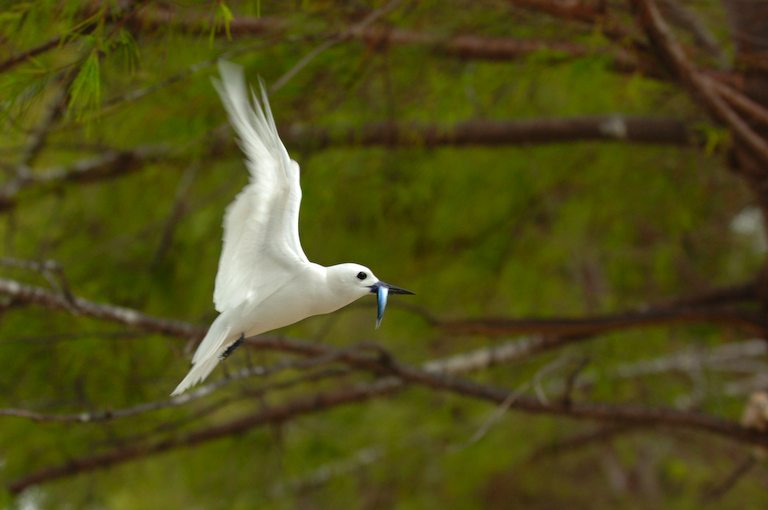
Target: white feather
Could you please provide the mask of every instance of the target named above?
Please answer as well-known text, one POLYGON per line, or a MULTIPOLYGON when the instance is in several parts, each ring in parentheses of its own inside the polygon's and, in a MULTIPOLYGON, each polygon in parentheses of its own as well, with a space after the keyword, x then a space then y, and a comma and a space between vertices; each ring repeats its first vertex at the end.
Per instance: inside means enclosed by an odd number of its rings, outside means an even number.
POLYGON ((219 313, 194 355, 191 369, 172 393, 177 395, 206 378, 220 361, 223 353, 242 336, 255 335, 294 323, 309 316, 334 311, 369 293, 372 285, 378 281, 368 268, 354 264, 342 264, 328 268, 310 262, 304 253, 299 240, 298 224, 301 195, 298 164, 290 158, 278 135, 263 85, 260 100, 253 94, 249 97, 241 67, 230 63, 219 62, 221 80, 214 82, 236 134, 250 174, 250 181, 227 209, 224 221, 223 247, 215 283, 214 304, 219 313), (354 275, 367 274, 364 282, 354 275))
POLYGON ((222 81, 214 81, 238 138, 250 175, 250 182, 227 209, 224 221, 223 249, 215 284, 214 303, 219 312, 235 307, 247 299, 255 299, 284 283, 299 264, 309 263, 300 243, 298 229, 298 218, 301 199, 298 164, 291 160, 278 135, 263 86, 261 104, 254 94, 252 107, 249 103, 242 68, 228 62, 219 62, 222 81))

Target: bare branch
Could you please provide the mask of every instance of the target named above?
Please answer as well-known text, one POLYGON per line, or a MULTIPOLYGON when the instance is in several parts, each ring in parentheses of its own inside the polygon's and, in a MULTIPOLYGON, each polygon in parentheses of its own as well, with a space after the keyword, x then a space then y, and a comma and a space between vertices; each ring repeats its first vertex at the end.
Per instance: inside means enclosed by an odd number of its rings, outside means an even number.
MULTIPOLYGON (((56 36, 45 42, 37 46, 12 56, 0 63, 0 72, 4 72, 11 69, 17 65, 58 46, 68 35, 59 35, 61 36, 56 36)), ((96 23, 92 23, 87 26, 87 30, 91 30, 95 27, 96 23)))
POLYGON ((714 57, 719 67, 725 67, 729 59, 723 48, 708 28, 696 14, 678 0, 661 0, 660 7, 674 24, 688 31, 693 37, 694 42, 703 50, 714 57))
POLYGON ((510 5, 517 7, 533 10, 549 14, 555 17, 580 21, 591 24, 595 22, 606 14, 595 4, 589 3, 583 0, 509 0, 510 5))
POLYGON ((701 498, 703 503, 708 504, 718 501, 737 485, 736 484, 756 466, 761 460, 754 455, 749 455, 739 462, 722 481, 704 491, 701 498))
POLYGON ((519 319, 495 318, 447 320, 439 322, 438 326, 449 334, 479 334, 492 337, 519 334, 537 334, 575 339, 581 339, 603 333, 627 329, 664 326, 674 324, 706 323, 737 327, 756 333, 764 333, 766 323, 760 313, 724 306, 699 306, 690 307, 651 308, 620 313, 577 318, 533 318, 519 319))
MULTIPOLYGON (((453 373, 464 373, 527 357, 539 352, 559 347, 590 336, 620 329, 689 322, 712 322, 757 329, 762 323, 760 318, 747 313, 710 305, 697 307, 679 308, 674 304, 667 309, 659 308, 586 318, 560 319, 512 319, 448 321, 438 322, 434 324, 453 333, 482 332, 489 336, 530 333, 539 333, 544 335, 520 339, 485 349, 464 353, 444 359, 437 366, 429 362, 424 367, 429 370, 445 369, 453 373)), ((75 296, 71 302, 60 294, 12 280, 0 278, 0 294, 5 294, 18 303, 37 304, 65 311, 74 309, 79 314, 125 324, 145 330, 185 338, 200 338, 206 329, 181 321, 154 317, 135 310, 89 301, 75 296)), ((705 304, 715 299, 742 300, 750 291, 750 284, 708 293, 697 298, 705 304)), ((696 298, 688 298, 688 302, 695 302, 696 298)))
POLYGON ((588 2, 584 0, 508 0, 511 5, 548 14, 553 17, 580 22, 599 29, 606 36, 617 41, 626 41, 631 39, 631 34, 608 15, 606 2, 588 2))
POLYGON ((22 179, 30 175, 30 169, 46 142, 48 135, 55 124, 64 113, 69 96, 69 88, 77 75, 79 67, 77 66, 62 72, 57 81, 57 90, 44 112, 38 123, 28 137, 27 143, 22 152, 20 160, 17 166, 16 174, 22 179))
POLYGON ((520 395, 511 401, 508 390, 453 377, 439 371, 428 371, 403 364, 384 351, 374 357, 350 351, 337 351, 330 347, 314 343, 258 338, 249 340, 260 347, 314 356, 338 352, 338 357, 351 365, 381 374, 391 374, 371 383, 344 387, 300 397, 276 406, 266 408, 229 422, 153 443, 121 447, 105 453, 74 459, 64 464, 41 470, 8 484, 9 492, 18 493, 29 487, 53 480, 99 469, 175 449, 193 446, 209 441, 242 433, 255 427, 270 423, 281 423, 299 416, 326 410, 333 407, 362 401, 399 391, 408 383, 414 384, 507 406, 512 410, 536 414, 558 415, 607 423, 666 427, 700 431, 749 444, 768 445, 768 435, 742 427, 738 423, 703 414, 667 408, 648 408, 635 406, 592 403, 569 403, 555 402, 544 404, 537 399, 520 395))
MULTIPOLYGON (((88 423, 113 420, 132 416, 166 408, 179 406, 201 399, 234 382, 255 377, 265 377, 290 369, 305 369, 342 359, 345 351, 341 350, 329 351, 325 349, 307 351, 308 342, 274 335, 265 335, 248 339, 248 345, 255 348, 273 347, 278 346, 282 350, 314 356, 307 360, 291 360, 265 367, 259 366, 242 369, 222 379, 198 388, 193 391, 168 399, 146 403, 122 409, 77 412, 73 414, 53 414, 14 408, 0 409, 0 416, 18 417, 40 422, 88 423)), ((496 365, 525 358, 537 352, 544 347, 538 338, 523 338, 489 348, 485 348, 426 362, 422 365, 425 371, 459 374, 486 369, 496 365)), ((350 348, 351 352, 369 350, 364 345, 350 348)))
MULTIPOLYGON (((630 379, 647 376, 658 376, 671 373, 682 373, 693 379, 704 370, 739 374, 752 373, 759 379, 753 384, 736 383, 730 382, 724 385, 718 394, 729 396, 741 396, 756 389, 765 387, 765 363, 760 361, 768 352, 768 345, 764 339, 753 339, 744 341, 725 344, 710 348, 689 348, 660 357, 621 364, 600 376, 604 381, 615 378, 630 379)), ((575 383, 576 388, 583 389, 591 387, 599 381, 595 374, 583 374, 575 383)), ((569 381, 558 381, 550 390, 566 392, 569 381)))
POLYGON ((468 372, 480 370, 523 359, 556 346, 557 344, 552 339, 539 336, 531 336, 505 342, 491 347, 479 349, 454 355, 437 361, 426 362, 422 367, 426 370, 432 372, 446 371, 455 374, 464 374, 468 372))
POLYGON ((54 260, 48 260, 42 261, 19 259, 8 257, 0 257, 0 265, 8 267, 12 267, 25 269, 37 272, 44 276, 53 289, 57 290, 67 301, 71 305, 74 301, 74 297, 71 290, 63 268, 59 263, 54 260))
POLYGON ((644 430, 640 427, 622 424, 618 425, 609 425, 601 426, 595 430, 591 430, 585 433, 577 434, 560 441, 554 442, 540 448, 528 457, 527 464, 534 464, 547 457, 556 456, 577 451, 592 445, 596 442, 604 442, 609 441, 620 435, 644 430))
POLYGON ((768 127, 768 109, 725 83, 717 81, 713 81, 714 86, 719 94, 727 101, 736 108, 753 119, 754 121, 768 127))
POLYGON ((383 16, 396 9, 402 0, 390 0, 387 4, 373 11, 363 18, 360 22, 356 23, 349 28, 329 38, 314 48, 297 62, 286 72, 271 84, 269 88, 270 92, 274 92, 280 89, 313 60, 323 52, 329 48, 351 37, 354 30, 361 30, 370 25, 383 16))
POLYGON ((6 184, 0 192, 0 211, 12 209, 17 205, 18 194, 25 188, 38 187, 45 189, 53 189, 62 184, 71 182, 88 183, 125 175, 139 170, 148 164, 158 160, 162 157, 167 159, 171 156, 167 149, 160 146, 147 146, 123 151, 111 150, 93 157, 78 161, 70 165, 50 168, 33 174, 29 173, 6 184))
POLYGON ((194 34, 209 33, 213 30, 214 35, 225 36, 229 32, 232 36, 245 35, 279 35, 288 30, 288 24, 282 19, 267 16, 257 17, 238 16, 230 21, 228 27, 223 26, 211 27, 211 16, 206 14, 195 12, 181 12, 165 7, 149 7, 137 13, 129 20, 133 27, 140 30, 153 30, 170 28, 176 31, 194 34))
MULTIPOLYGON (((13 417, 27 419, 34 422, 69 423, 94 423, 110 421, 131 417, 163 409, 179 407, 209 396, 224 387, 245 379, 256 377, 264 377, 292 369, 304 370, 334 361, 333 357, 324 356, 309 359, 291 360, 267 367, 258 366, 242 369, 231 375, 172 398, 147 402, 124 408, 89 411, 67 414, 44 413, 20 408, 0 408, 0 417, 13 417)), ((316 381, 321 378, 346 374, 348 370, 336 369, 318 373, 308 372, 296 378, 272 383, 246 392, 249 397, 293 386, 300 382, 316 381)), ((218 402, 217 408, 236 399, 238 397, 226 397, 218 402)))
POLYGON ((411 45, 422 46, 431 49, 435 54, 466 59, 497 60, 513 60, 539 52, 547 52, 552 54, 551 59, 556 62, 564 57, 573 58, 604 53, 613 57, 615 69, 627 72, 637 70, 637 64, 633 56, 622 50, 615 50, 611 52, 604 52, 566 41, 552 41, 536 39, 523 39, 508 37, 494 37, 471 35, 463 35, 447 37, 438 34, 400 29, 379 27, 353 30, 351 36, 378 50, 400 45, 411 45))
MULTIPOLYGON (((4 72, 43 53, 60 46, 69 40, 75 35, 86 35, 92 32, 99 24, 101 20, 94 12, 84 11, 84 19, 77 24, 73 30, 56 36, 41 44, 19 53, 10 57, 4 61, 0 62, 0 73, 4 72)), ((113 22, 117 22, 126 18, 133 14, 135 10, 143 4, 146 0, 134 0, 127 2, 127 6, 112 13, 107 15, 108 19, 113 22)))
POLYGON ((146 96, 164 88, 181 82, 193 75, 207 68, 215 66, 220 59, 229 59, 241 54, 250 52, 263 47, 267 44, 260 41, 255 43, 233 48, 220 54, 215 58, 199 61, 155 83, 114 96, 103 102, 99 115, 104 114, 108 110, 124 103, 136 101, 146 96))
MULTIPOLYGON (((461 35, 451 36, 435 33, 380 26, 357 26, 352 27, 345 32, 324 35, 324 39, 337 39, 358 41, 375 50, 382 50, 395 46, 422 46, 440 55, 465 59, 500 60, 516 59, 538 52, 550 52, 554 61, 561 60, 564 56, 570 58, 605 53, 613 58, 616 71, 631 72, 639 70, 635 57, 621 48, 606 52, 567 41, 552 41, 536 39, 524 39, 509 37, 492 37, 477 35, 461 35)), ((194 33, 208 30, 209 17, 203 14, 174 12, 167 9, 145 9, 133 18, 138 27, 145 30, 169 27, 177 31, 194 33)), ((232 36, 245 36, 268 35, 274 38, 285 38, 287 33, 294 33, 288 29, 288 24, 284 19, 266 17, 256 18, 241 16, 230 21, 228 29, 232 36)), ((216 36, 227 36, 227 30, 222 26, 213 29, 216 36)))
POLYGON ((632 5, 636 8, 641 22, 650 40, 655 46, 664 60, 668 62, 683 84, 687 86, 695 98, 717 119, 731 129, 735 137, 745 144, 745 146, 765 163, 768 163, 768 143, 736 114, 718 93, 712 78, 698 71, 694 65, 689 61, 683 49, 675 38, 659 12, 655 0, 632 0, 632 5))
MULTIPOLYGON (((315 150, 338 146, 361 147, 409 147, 432 148, 444 146, 482 146, 493 147, 594 141, 695 146, 699 138, 692 127, 684 122, 670 118, 633 117, 614 114, 610 115, 551 119, 537 119, 510 121, 471 121, 448 125, 380 123, 348 128, 313 128, 300 124, 289 124, 280 130, 284 142, 290 147, 315 150)), ((127 175, 144 168, 153 162, 177 157, 163 146, 144 146, 129 150, 119 151, 113 150, 64 166, 39 171, 22 179, 11 181, 0 192, 0 212, 13 209, 18 203, 18 195, 25 188, 53 189, 68 182, 94 182, 127 175)), ((220 154, 225 147, 217 136, 210 141, 212 154, 220 154)))
MULTIPOLYGON (((169 27, 174 30, 196 34, 213 32, 219 36, 226 35, 227 29, 232 36, 245 35, 279 35, 287 31, 291 28, 288 23, 279 18, 264 16, 259 18, 243 16, 237 16, 230 22, 228 27, 220 26, 211 28, 211 16, 197 12, 182 12, 168 8, 155 8, 150 7, 135 15, 131 20, 137 28, 150 30, 169 27)), ((547 0, 510 0, 510 4, 514 6, 546 13, 555 17, 570 19, 592 24, 605 18, 605 13, 595 6, 579 0, 575 1, 547 0)), ((352 27, 357 31, 364 30, 365 26, 352 27)), ((370 25, 375 19, 365 24, 370 25)), ((619 30, 614 27, 610 29, 619 30)))
POLYGON ((287 144, 310 148, 322 148, 330 146, 404 146, 427 147, 450 146, 502 146, 524 144, 542 144, 587 141, 607 141, 654 144, 693 145, 697 138, 692 129, 683 122, 668 118, 634 117, 614 114, 612 115, 506 121, 467 121, 450 126, 382 123, 347 129, 311 128, 296 124, 288 126, 281 131, 287 144))
POLYGON ((190 190, 200 168, 199 161, 194 161, 187 167, 182 176, 177 187, 172 207, 164 223, 161 237, 153 258, 153 264, 157 264, 164 258, 172 243, 176 229, 183 217, 187 209, 187 203, 189 198, 190 190))
POLYGON ((315 469, 307 475, 297 478, 293 478, 276 483, 269 491, 270 496, 275 498, 294 493, 303 492, 323 486, 333 479, 345 475, 358 472, 362 468, 381 460, 385 453, 381 448, 371 447, 356 451, 349 457, 340 461, 324 464, 315 469))
POLYGON ((690 307, 720 305, 734 305, 738 303, 744 303, 753 302, 758 299, 758 287, 756 281, 752 280, 743 283, 724 287, 711 289, 698 294, 664 300, 656 306, 669 308, 676 307, 690 307))
POLYGON ((244 417, 182 436, 173 437, 156 443, 134 445, 91 456, 71 460, 64 464, 39 471, 8 484, 7 489, 13 493, 18 493, 29 487, 46 482, 127 462, 135 459, 176 449, 194 446, 220 438, 235 435, 264 424, 281 423, 294 417, 317 412, 341 405, 361 401, 394 391, 400 387, 400 383, 395 379, 390 378, 368 385, 358 385, 342 391, 321 393, 314 394, 293 400, 283 405, 271 407, 244 417))
MULTIPOLYGON (((560 402, 543 403, 538 399, 520 395, 509 404, 509 408, 531 413, 566 415, 578 418, 609 422, 667 426, 708 432, 742 442, 768 446, 768 436, 746 428, 737 423, 706 415, 666 408, 652 409, 641 407, 590 403, 560 402)), ((407 382, 500 404, 508 402, 510 391, 458 378, 448 374, 438 364, 432 363, 431 371, 406 365, 397 361, 388 353, 378 348, 384 354, 375 359, 355 351, 342 352, 339 357, 347 363, 383 374, 390 373, 402 384, 407 382)), ((251 341, 261 347, 311 355, 332 352, 333 348, 319 344, 271 338, 256 338, 251 341)), ((394 389, 382 383, 392 378, 388 377, 376 383, 383 386, 379 391, 390 391, 394 389)))
POLYGON ((630 378, 645 375, 653 375, 673 371, 687 372, 706 368, 712 370, 733 370, 736 363, 751 359, 762 357, 768 354, 768 343, 763 339, 752 339, 739 342, 725 344, 706 349, 700 349, 691 348, 653 359, 621 364, 616 367, 614 373, 620 377, 630 378))
POLYGON ((10 279, 0 278, 0 293, 8 296, 18 302, 42 305, 48 308, 67 311, 73 310, 78 314, 119 323, 144 330, 184 338, 199 338, 205 333, 205 329, 179 320, 157 318, 132 309, 116 306, 111 304, 92 302, 76 296, 71 302, 64 296, 40 287, 26 285, 10 279))

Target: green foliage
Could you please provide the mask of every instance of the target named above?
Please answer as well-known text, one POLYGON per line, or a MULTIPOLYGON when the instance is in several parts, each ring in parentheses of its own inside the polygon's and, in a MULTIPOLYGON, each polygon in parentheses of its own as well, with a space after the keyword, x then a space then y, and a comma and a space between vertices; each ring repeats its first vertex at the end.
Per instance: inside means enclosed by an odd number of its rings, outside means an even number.
POLYGON ((705 141, 704 149, 705 153, 710 155, 722 150, 730 144, 730 135, 727 130, 710 125, 702 123, 698 127, 702 134, 705 141))
POLYGON ((232 39, 230 28, 230 24, 234 17, 229 7, 222 1, 217 1, 216 12, 212 26, 209 35, 209 45, 213 46, 216 31, 223 27, 228 40, 232 39))
MULTIPOLYGON (((720 159, 730 140, 722 129, 701 123, 704 148, 589 143, 496 147, 364 147, 287 148, 302 167, 302 242, 310 259, 324 265, 353 260, 371 266, 381 278, 417 291, 410 303, 440 318, 573 316, 612 312, 747 279, 760 267, 763 255, 744 249, 753 240, 729 234, 729 222, 751 199, 720 159)), ((111 3, 89 10, 90 2, 16 1, 0 13, 0 34, 19 51, 64 34, 64 43, 0 75, 0 157, 7 185, 31 130, 37 126, 63 73, 73 72, 65 113, 53 126, 31 172, 37 179, 110 150, 163 145, 168 157, 111 178, 30 186, 19 191, 17 209, 0 217, 0 255, 61 262, 73 291, 79 296, 204 325, 216 316, 210 301, 220 248, 222 214, 248 178, 232 137, 215 131, 226 119, 210 82, 216 58, 232 51, 254 83, 260 75, 270 84, 330 35, 360 18, 359 4, 333 1, 173 3, 182 14, 203 13, 202 22, 185 31, 176 23, 151 28, 110 22, 111 3), (230 25, 244 14, 287 20, 283 34, 240 35, 230 25)), ((534 508, 672 508, 700 508, 699 490, 721 479, 745 449, 694 434, 637 431, 555 455, 537 457, 545 446, 596 430, 594 424, 510 412, 497 419, 492 405, 412 387, 390 397, 366 401, 49 484, 16 499, 0 495, 0 509, 31 501, 39 508, 534 508), (295 489, 330 465, 341 470, 327 480, 295 489), (627 484, 610 485, 617 471, 627 484)), ((385 18, 397 28, 435 33, 558 39, 579 42, 595 52, 575 59, 546 49, 514 61, 464 60, 438 56, 428 48, 407 45, 382 48, 347 40, 322 52, 270 99, 280 128, 295 123, 337 129, 393 120, 446 126, 471 119, 506 120, 614 113, 703 118, 684 92, 668 83, 616 73, 609 64, 610 43, 598 28, 589 31, 509 8, 508 2, 429 2, 406 3, 385 18)), ((17 407, 52 413, 113 409, 164 399, 188 367, 190 343, 37 306, 0 310, 1 408, 17 407)), ((574 399, 674 407, 692 401, 710 413, 736 420, 745 397, 723 390, 742 376, 705 369, 698 379, 674 372, 624 377, 626 365, 743 338, 742 332, 706 326, 627 330, 467 376, 478 381, 558 399, 568 372, 586 360, 574 399)), ((217 425, 311 392, 371 381, 370 375, 357 373, 254 396, 268 382, 287 382, 303 372, 290 370, 268 379, 258 377, 234 384, 196 403, 102 423, 56 425, 0 416, 0 481, 4 484, 40 469, 143 440, 160 441, 217 425)), ((509 340, 446 334, 394 298, 381 330, 373 330, 372 300, 291 326, 280 333, 345 348, 364 341, 380 342, 402 360, 415 364, 509 340)), ((754 476, 737 485, 722 508, 761 507, 766 495, 754 476)), ((281 363, 287 356, 239 350, 212 377, 250 365, 281 363)), ((2 268, 2 276, 41 286, 50 284, 38 273, 2 268)))
POLYGON ((113 43, 114 47, 114 57, 116 61, 122 65, 126 72, 133 73, 137 71, 140 63, 140 48, 130 31, 123 29, 119 29, 116 33, 113 43))
POLYGON ((101 104, 101 88, 100 57, 97 50, 91 50, 80 67, 80 68, 72 84, 69 97, 68 112, 77 120, 82 120, 86 115, 98 109, 101 104))

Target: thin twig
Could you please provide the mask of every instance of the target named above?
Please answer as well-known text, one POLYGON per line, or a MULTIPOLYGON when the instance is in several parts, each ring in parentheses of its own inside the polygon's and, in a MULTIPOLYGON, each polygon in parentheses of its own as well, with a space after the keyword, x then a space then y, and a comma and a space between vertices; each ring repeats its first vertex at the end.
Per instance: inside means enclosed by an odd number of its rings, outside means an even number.
POLYGON ((42 115, 38 123, 29 135, 16 168, 17 179, 27 179, 30 175, 30 168, 44 147, 49 134, 57 122, 64 114, 69 97, 70 88, 78 73, 80 66, 73 66, 63 71, 56 81, 57 89, 42 115))
MULTIPOLYGON (((0 73, 7 71, 18 65, 52 49, 59 47, 66 42, 73 39, 75 35, 86 35, 92 32, 98 26, 101 17, 100 13, 86 12, 85 18, 77 23, 72 30, 54 37, 45 42, 10 57, 4 61, 0 62, 0 73)), ((111 22, 118 22, 132 15, 146 0, 134 0, 129 2, 126 7, 110 15, 107 15, 111 22)))
POLYGON ((480 334, 493 337, 520 334, 539 334, 562 338, 567 337, 576 340, 610 332, 631 329, 665 326, 673 324, 706 323, 737 327, 759 334, 765 331, 765 321, 761 314, 745 309, 728 306, 680 306, 672 306, 647 307, 642 309, 588 317, 559 318, 523 318, 519 319, 501 318, 458 319, 440 321, 439 328, 451 335, 480 334))
POLYGON ((0 257, 0 265, 8 267, 14 267, 34 271, 40 273, 46 279, 53 289, 59 292, 66 300, 70 306, 67 308, 70 312, 74 312, 74 295, 73 295, 63 268, 60 263, 52 259, 41 261, 14 258, 10 257, 0 257))
POLYGON ((547 457, 560 455, 577 451, 598 442, 604 442, 612 439, 619 435, 627 433, 642 431, 641 427, 622 424, 616 425, 611 424, 600 426, 596 429, 591 430, 585 433, 581 433, 546 445, 533 452, 528 458, 525 464, 535 464, 547 457))
POLYGON ((284 86, 313 60, 323 52, 333 46, 351 37, 355 31, 363 29, 370 25, 383 16, 394 10, 400 4, 402 0, 391 0, 387 4, 367 15, 364 19, 338 34, 333 36, 314 48, 298 61, 269 87, 269 91, 273 93, 278 91, 284 86))
MULTIPOLYGON (((326 410, 333 407, 362 401, 398 391, 409 383, 502 405, 510 399, 508 390, 453 377, 439 371, 430 372, 398 362, 391 356, 371 356, 348 351, 339 354, 340 359, 355 366, 381 374, 391 374, 371 383, 342 387, 297 398, 273 407, 268 407, 229 422, 198 430, 183 436, 169 438, 155 443, 131 445, 103 453, 70 460, 64 464, 43 469, 8 484, 8 490, 17 493, 29 487, 48 481, 91 471, 179 448, 193 446, 220 438, 238 434, 260 425, 281 423, 299 416, 326 410)), ((535 414, 556 415, 601 422, 642 426, 659 426, 710 433, 734 441, 757 445, 768 445, 768 435, 743 427, 737 423, 701 413, 665 408, 651 408, 635 406, 580 402, 566 405, 556 402, 545 404, 536 399, 521 395, 509 404, 509 409, 535 414)), ((313 356, 332 353, 335 349, 323 345, 277 339, 250 339, 253 343, 261 347, 313 356)))
POLYGON ((685 5, 677 0, 661 0, 661 7, 668 16, 671 22, 688 31, 693 37, 694 42, 703 50, 713 57, 720 68, 725 68, 728 63, 728 57, 722 46, 712 33, 698 16, 685 5))
MULTIPOLYGON (((281 136, 287 146, 298 149, 319 150, 331 147, 415 147, 420 148, 477 146, 499 147, 598 141, 613 143, 656 144, 693 147, 702 142, 691 125, 673 118, 641 117, 608 114, 581 117, 500 121, 475 120, 447 125, 418 123, 375 123, 353 127, 309 127, 300 123, 286 125, 281 128, 281 136)), ((0 189, 0 211, 9 211, 17 206, 19 196, 24 189, 33 189, 41 193, 55 190, 68 183, 95 183, 110 179, 120 178, 149 167, 152 162, 162 161, 185 160, 182 153, 161 145, 148 145, 125 150, 111 150, 65 165, 40 170, 23 180, 13 180, 0 189)), ((220 157, 221 153, 229 148, 218 133, 227 127, 225 123, 209 131, 207 137, 208 157, 220 157)))
POLYGON ((755 121, 765 126, 768 126, 768 109, 764 106, 738 91, 729 85, 719 81, 713 81, 713 86, 722 97, 736 108, 753 119, 755 121))
MULTIPOLYGON (((288 360, 266 367, 259 366, 241 369, 227 377, 210 383, 180 395, 161 400, 143 403, 129 407, 111 410, 87 411, 69 414, 54 414, 37 412, 25 409, 13 408, 0 409, 0 416, 22 418, 37 422, 70 423, 93 423, 118 420, 160 410, 182 406, 200 400, 213 394, 222 388, 229 386, 236 382, 257 377, 265 377, 277 374, 288 370, 304 370, 334 362, 340 355, 333 354, 306 359, 288 360)), ((296 380, 277 382, 255 390, 243 390, 248 394, 252 396, 257 393, 262 394, 269 390, 280 389, 296 384, 296 380)), ((308 380, 305 374, 298 380, 303 381, 317 379, 315 374, 308 380)), ((337 375, 345 373, 345 371, 334 370, 332 374, 337 375)), ((230 397, 223 400, 228 403, 236 397, 230 397)), ((328 376, 327 372, 324 377, 328 376)))
POLYGON ((655 0, 631 0, 632 5, 637 9, 640 20, 649 38, 655 45, 664 59, 670 64, 679 78, 690 90, 693 96, 699 100, 715 118, 730 128, 736 138, 743 142, 746 147, 765 164, 768 164, 768 143, 745 122, 728 104, 718 93, 713 79, 697 70, 695 66, 691 63, 682 47, 675 38, 660 13, 655 0))
POLYGON ((159 159, 169 159, 175 156, 165 146, 142 146, 129 150, 110 150, 98 155, 77 161, 69 165, 54 167, 38 171, 34 174, 28 174, 22 179, 16 179, 6 183, 0 191, 0 211, 7 211, 16 207, 19 195, 25 188, 35 188, 39 190, 52 190, 66 183, 89 183, 127 175, 142 168, 159 159))
POLYGON ((758 461, 755 455, 751 454, 736 465, 722 481, 705 490, 702 495, 702 503, 709 503, 722 499, 729 491, 735 487, 737 483, 757 465, 758 461))
POLYGON ((0 278, 0 294, 6 295, 20 302, 42 305, 48 308, 69 311, 73 309, 78 314, 119 323, 143 330, 184 338, 201 338, 207 329, 189 323, 173 319, 165 319, 151 316, 139 311, 106 303, 99 303, 76 297, 71 301, 58 293, 39 287, 23 284, 14 280, 4 278, 0 278))
POLYGON ((174 234, 177 226, 182 219, 187 209, 186 203, 188 199, 189 192, 201 166, 199 162, 195 161, 189 165, 182 175, 175 193, 173 204, 164 224, 159 242, 153 258, 153 265, 157 265, 165 256, 173 241, 174 234))

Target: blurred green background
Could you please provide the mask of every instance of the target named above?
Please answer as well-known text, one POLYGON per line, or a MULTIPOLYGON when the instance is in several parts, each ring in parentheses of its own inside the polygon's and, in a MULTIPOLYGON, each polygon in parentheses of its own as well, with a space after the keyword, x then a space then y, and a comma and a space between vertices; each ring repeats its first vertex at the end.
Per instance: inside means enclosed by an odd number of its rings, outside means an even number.
MULTIPOLYGON (((18 261, 57 261, 74 295, 204 327, 216 316, 211 302, 225 208, 248 178, 211 80, 220 56, 244 65, 249 81, 285 82, 269 94, 279 130, 302 170, 301 238, 308 258, 324 265, 353 261, 370 266, 380 278, 416 291, 413 299, 394 297, 381 329, 374 330, 374 299, 365 299, 333 315, 311 318, 277 333, 343 348, 372 340, 404 362, 416 364, 517 339, 459 333, 434 322, 489 317, 585 317, 631 309, 750 280, 763 263, 762 231, 748 187, 728 170, 729 133, 709 118, 677 81, 638 69, 617 69, 615 56, 644 38, 625 2, 607 2, 609 16, 582 23, 507 1, 350 2, 329 0, 126 3, 35 0, 0 4, 0 61, 52 40, 52 47, 0 71, 2 197, 10 200, 0 215, 1 277, 59 292, 43 271, 18 266, 18 261), (465 121, 514 121, 608 115, 668 119, 685 127, 691 142, 648 143, 605 139, 536 143, 426 144, 415 126, 430 125, 446 132, 465 121), (386 43, 344 32, 357 27, 413 31, 443 42, 460 35, 574 45, 581 53, 546 46, 501 58, 451 54, 436 43, 386 43), (333 133, 357 132, 374 123, 405 126, 407 141, 374 144, 333 141, 333 133), (110 165, 85 177, 45 178, 115 151, 151 151, 154 156, 110 165), (609 19, 628 31, 625 39, 605 33, 609 19), (739 231, 731 225, 740 212, 753 221, 739 231), (320 144, 310 128, 328 130, 332 141, 320 144), (378 18, 365 27, 358 25, 379 8, 378 18)), ((761 508, 766 502, 766 470, 758 463, 721 498, 702 501, 702 494, 721 484, 751 451, 750 447, 690 431, 609 425, 511 412, 499 416, 493 405, 417 386, 401 392, 313 414, 74 476, 0 496, 0 508, 307 508, 701 508, 761 508)), ((195 339, 172 337, 0 295, 0 407, 71 415, 163 401, 187 370, 195 339)), ((715 355, 726 342, 741 346, 755 334, 737 326, 703 321, 617 331, 471 374, 467 378, 551 400, 579 367, 573 399, 685 409, 738 420, 749 393, 761 388, 766 353, 748 354, 726 363, 639 369, 646 360, 715 355)), ((258 387, 299 377, 303 370, 287 370, 266 378, 250 377, 183 405, 96 423, 60 423, 0 415, 0 480, 6 486, 33 473, 77 459, 177 438, 316 391, 353 385, 374 377, 361 371, 256 394, 258 387)), ((702 20, 730 57, 734 51, 720 1, 680 2, 702 20)), ((280 363, 293 356, 243 347, 212 374, 213 382, 242 367, 280 363)), ((699 50, 696 61, 709 66, 713 56, 699 50)), ((692 45, 690 35, 678 27, 680 40, 692 45)))

